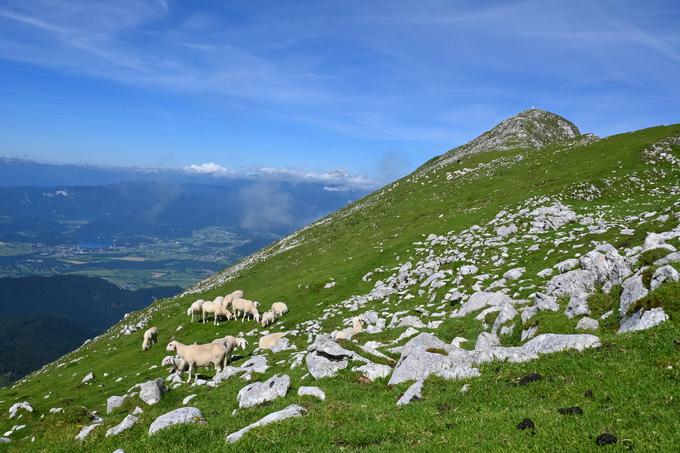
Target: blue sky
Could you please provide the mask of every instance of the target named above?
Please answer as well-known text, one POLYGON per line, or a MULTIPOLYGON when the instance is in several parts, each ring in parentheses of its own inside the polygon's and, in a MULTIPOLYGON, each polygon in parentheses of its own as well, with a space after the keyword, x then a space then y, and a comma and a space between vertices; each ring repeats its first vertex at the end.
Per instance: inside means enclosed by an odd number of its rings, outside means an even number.
POLYGON ((584 130, 604 135, 655 125, 680 122, 680 6, 677 2, 575 1, 486 2, 482 1, 230 1, 126 0, 106 1, 0 0, 0 155, 31 158, 51 162, 82 162, 107 165, 180 168, 212 162, 233 171, 264 167, 319 173, 339 168, 377 180, 393 178, 452 147, 469 140, 506 117, 533 106, 562 114, 584 130))

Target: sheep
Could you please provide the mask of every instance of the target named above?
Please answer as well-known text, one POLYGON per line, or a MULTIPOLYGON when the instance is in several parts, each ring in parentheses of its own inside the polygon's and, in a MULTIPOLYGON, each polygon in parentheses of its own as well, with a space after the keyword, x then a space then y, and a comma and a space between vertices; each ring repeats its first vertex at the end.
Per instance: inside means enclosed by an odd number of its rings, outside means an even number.
POLYGON ((288 312, 288 307, 285 303, 281 302, 276 302, 271 305, 271 310, 277 318, 288 312))
POLYGON ((274 333, 264 336, 262 336, 259 340, 258 344, 261 349, 265 349, 270 350, 278 344, 279 340, 288 334, 288 332, 278 332, 274 333))
POLYGON ((227 350, 224 345, 215 343, 186 345, 174 340, 166 346, 166 351, 170 352, 174 352, 189 365, 189 376, 187 382, 190 382, 195 367, 202 366, 208 366, 213 365, 218 373, 221 370, 227 356, 227 350))
POLYGON ((187 369, 187 365, 185 361, 181 357, 175 356, 165 356, 161 363, 161 366, 168 367, 168 372, 172 374, 172 373, 177 372, 181 374, 187 369))
POLYGON ((245 349, 247 346, 247 341, 242 338, 237 338, 230 335, 212 341, 212 343, 224 345, 227 350, 227 355, 225 358, 224 366, 226 366, 231 358, 231 354, 236 348, 245 349))
POLYGON ((225 296, 224 297, 222 304, 223 302, 223 307, 226 309, 231 309, 231 305, 234 299, 243 298, 244 294, 245 293, 241 290, 236 290, 231 293, 225 296))
POLYGON ((153 344, 157 343, 158 327, 151 327, 145 331, 143 335, 143 339, 142 350, 145 351, 149 350, 153 344))
POLYGON ((270 324, 274 322, 276 318, 274 313, 271 311, 267 311, 262 314, 261 321, 261 323, 262 327, 266 327, 270 324))
POLYGON ((191 304, 190 308, 187 311, 187 315, 191 316, 191 322, 195 321, 194 320, 194 315, 198 315, 202 313, 202 305, 204 302, 204 300, 200 299, 191 304))
POLYGON ((251 301, 246 299, 239 298, 232 300, 232 306, 237 319, 241 314, 243 323, 245 320, 246 316, 251 315, 256 322, 260 323, 260 315, 257 309, 256 302, 251 301))
POLYGON ((206 321, 206 314, 212 314, 214 317, 214 323, 216 326, 219 316, 226 316, 229 320, 232 316, 232 314, 222 306, 221 299, 219 302, 213 301, 204 302, 202 305, 202 311, 203 323, 207 322, 206 321))
POLYGON ((340 331, 335 332, 335 340, 344 339, 350 340, 353 336, 363 331, 363 328, 361 320, 358 316, 352 319, 353 324, 351 328, 347 328, 340 331))

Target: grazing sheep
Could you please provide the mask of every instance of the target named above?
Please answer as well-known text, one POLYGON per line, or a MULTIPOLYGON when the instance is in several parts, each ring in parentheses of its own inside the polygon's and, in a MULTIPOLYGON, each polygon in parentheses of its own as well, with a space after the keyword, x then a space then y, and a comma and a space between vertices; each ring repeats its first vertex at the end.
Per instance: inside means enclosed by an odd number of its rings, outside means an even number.
POLYGON ((204 302, 204 300, 200 299, 191 304, 190 308, 187 311, 187 315, 191 316, 191 322, 195 321, 194 320, 194 315, 197 315, 202 314, 202 305, 204 302))
POLYGON ((270 324, 274 322, 276 318, 274 313, 271 311, 267 311, 262 314, 261 321, 261 323, 262 327, 266 327, 270 324))
POLYGON ((242 322, 244 322, 246 317, 250 315, 256 322, 260 322, 260 316, 257 307, 256 302, 251 301, 246 299, 239 298, 232 300, 232 306, 237 320, 239 316, 242 316, 242 322))
POLYGON ((352 319, 353 325, 351 328, 347 328, 336 332, 334 338, 337 340, 341 339, 345 339, 349 340, 355 335, 363 331, 363 328, 361 320, 358 316, 352 319))
POLYGON ((224 345, 215 343, 203 344, 186 345, 174 340, 167 345, 166 350, 169 352, 174 352, 189 365, 189 376, 187 382, 190 382, 195 367, 202 366, 208 366, 213 365, 217 372, 221 371, 222 365, 225 361, 227 356, 227 350, 224 345))
POLYGON ((165 356, 161 363, 161 366, 168 367, 168 372, 170 373, 179 372, 180 374, 187 370, 187 365, 185 361, 181 357, 175 356, 165 356))
POLYGON ((271 310, 277 318, 288 312, 288 307, 285 303, 281 302, 276 302, 272 304, 271 310))
POLYGON ((287 335, 288 332, 277 332, 261 337, 258 344, 261 349, 265 349, 270 350, 275 347, 278 343, 280 339, 287 335))
POLYGON ((230 311, 223 307, 221 298, 219 301, 205 302, 202 305, 202 310, 203 322, 206 323, 206 314, 212 314, 214 317, 214 324, 216 325, 219 317, 224 315, 227 319, 231 319, 233 315, 230 311))
POLYGON ((143 339, 142 350, 145 351, 149 350, 153 344, 157 343, 158 327, 151 327, 144 332, 143 339))

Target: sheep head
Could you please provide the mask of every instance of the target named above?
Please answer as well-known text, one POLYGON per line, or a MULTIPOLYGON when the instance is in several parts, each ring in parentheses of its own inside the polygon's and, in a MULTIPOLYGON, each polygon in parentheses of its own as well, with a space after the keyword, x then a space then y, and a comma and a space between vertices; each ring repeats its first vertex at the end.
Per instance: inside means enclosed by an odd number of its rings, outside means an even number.
POLYGON ((166 351, 171 352, 176 352, 177 344, 177 342, 173 340, 174 341, 169 342, 166 348, 166 351))

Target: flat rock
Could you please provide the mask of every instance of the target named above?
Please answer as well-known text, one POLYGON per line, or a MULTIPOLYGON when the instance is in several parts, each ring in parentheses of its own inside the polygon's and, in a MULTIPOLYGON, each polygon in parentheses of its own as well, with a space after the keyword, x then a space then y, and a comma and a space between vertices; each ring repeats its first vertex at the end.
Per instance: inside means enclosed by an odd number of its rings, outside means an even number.
POLYGON ((317 398, 321 400, 325 400, 325 392, 318 387, 308 386, 301 386, 298 390, 298 396, 312 396, 317 398))
POLYGON ((132 415, 127 415, 121 422, 121 423, 113 427, 108 429, 105 435, 107 437, 117 435, 130 428, 140 419, 136 416, 132 415))
POLYGON ((470 297, 460 308, 452 313, 452 317, 458 317, 456 318, 464 317, 473 312, 480 310, 489 306, 500 306, 506 303, 511 303, 512 299, 504 293, 498 292, 477 292, 470 297))
POLYGON ((392 370, 392 368, 386 365, 377 364, 372 362, 356 367, 352 368, 352 371, 360 372, 371 381, 375 381, 376 379, 383 378, 388 376, 392 370))
POLYGON ((299 417, 305 413, 305 409, 298 405, 291 405, 282 410, 269 414, 258 421, 245 427, 238 431, 228 435, 225 439, 227 443, 234 443, 241 439, 246 433, 255 428, 260 427, 279 421, 294 417, 299 417))
POLYGON ((241 368, 230 366, 225 366, 222 370, 215 375, 212 380, 215 384, 219 384, 233 376, 246 372, 245 368, 241 368))
POLYGON ((194 407, 185 407, 176 409, 160 416, 156 418, 149 428, 148 434, 152 435, 162 430, 175 425, 182 424, 206 424, 205 420, 200 410, 194 407))
POLYGON ((85 376, 81 382, 84 383, 86 383, 92 381, 94 378, 94 374, 92 371, 85 376))
POLYGON ((286 375, 274 376, 266 381, 253 383, 246 386, 239 391, 237 398, 240 408, 249 408, 285 396, 290 386, 290 377, 286 375))
POLYGON ((241 368, 249 372, 263 373, 269 368, 267 364, 267 360, 265 356, 261 355, 257 355, 252 357, 240 366, 241 368))
POLYGON ((590 331, 599 329, 599 322, 596 320, 592 318, 586 317, 582 317, 579 321, 576 326, 577 331, 578 330, 588 330, 590 331))

